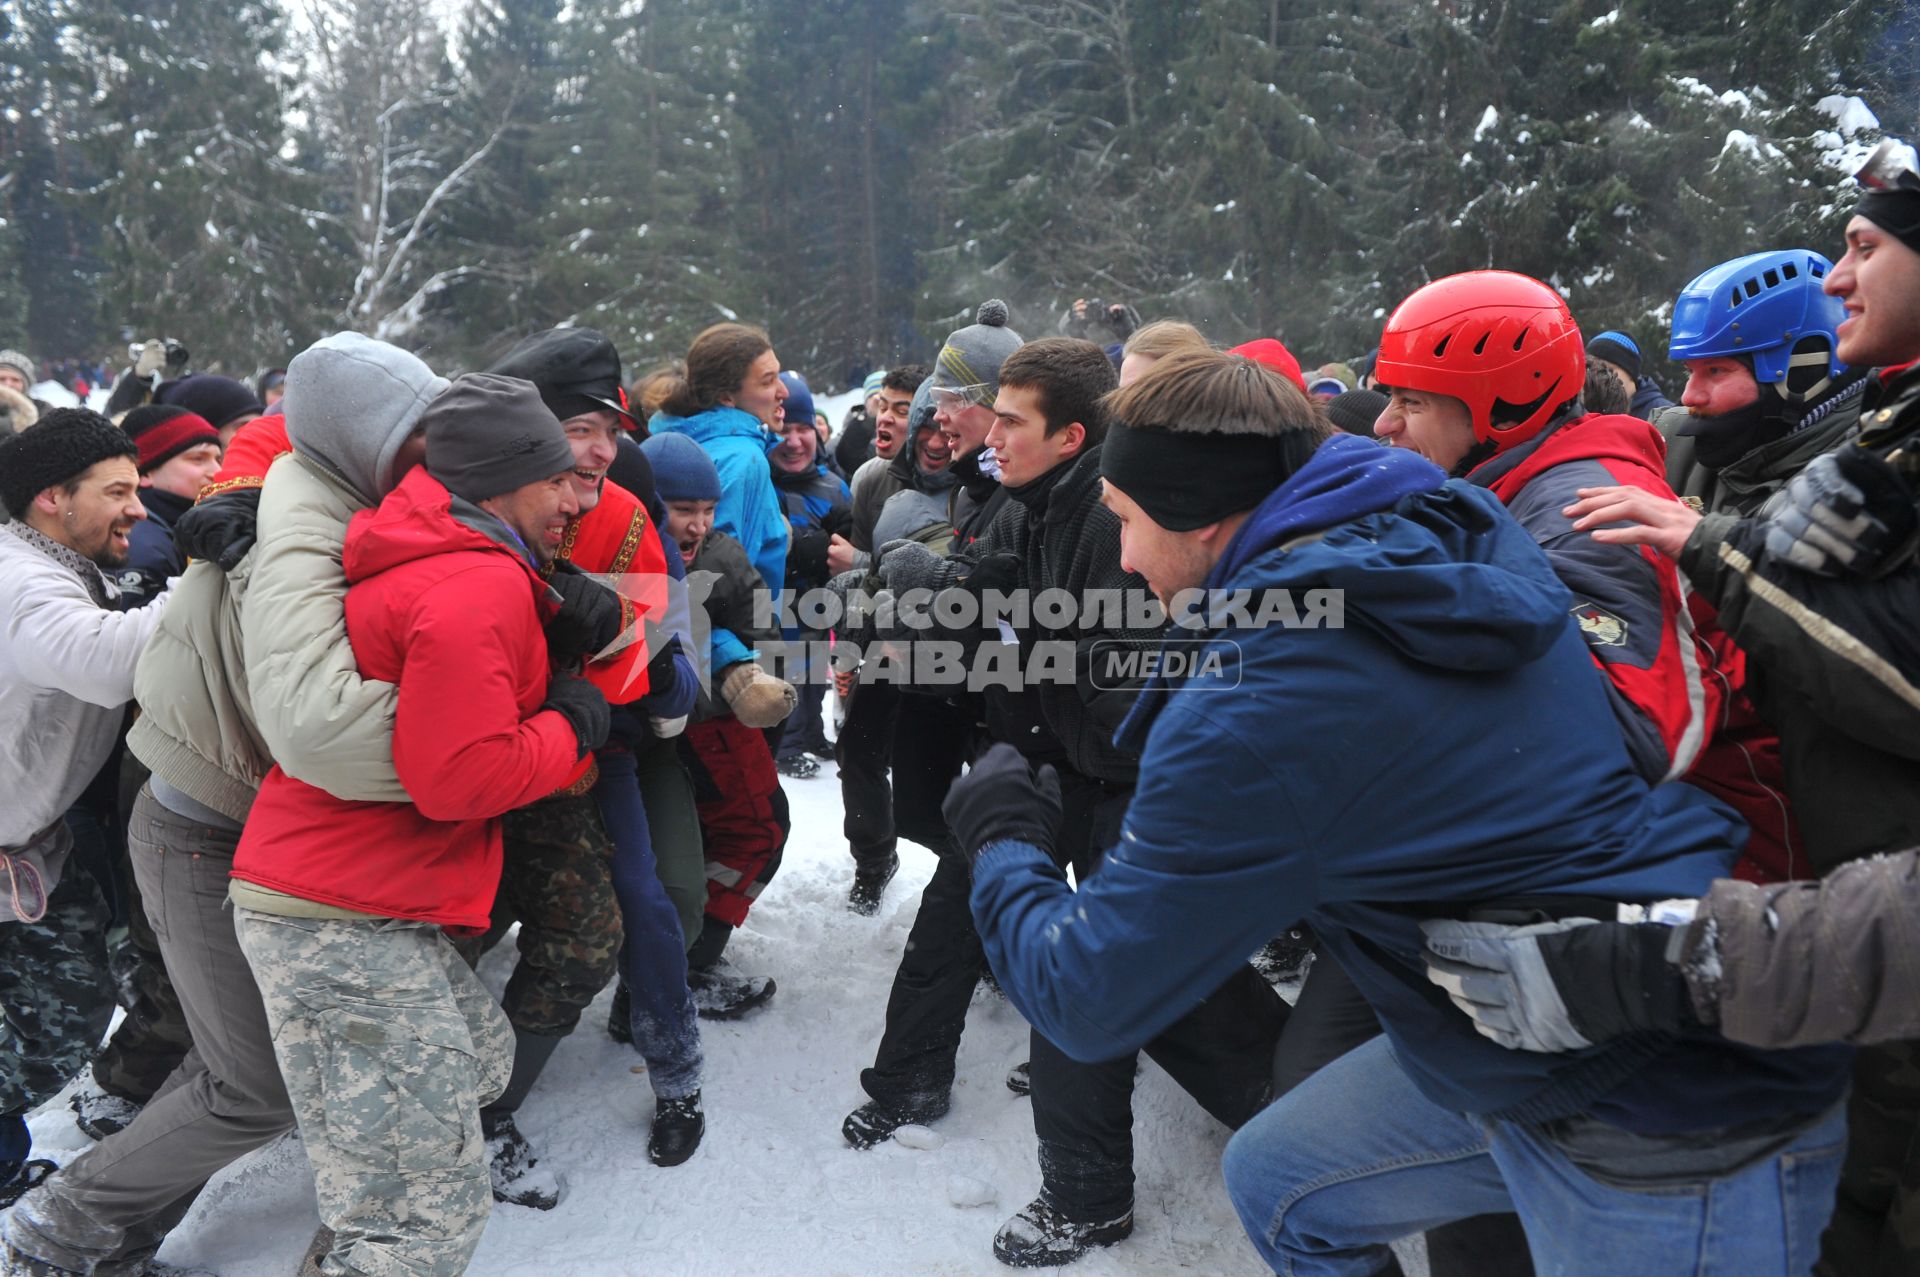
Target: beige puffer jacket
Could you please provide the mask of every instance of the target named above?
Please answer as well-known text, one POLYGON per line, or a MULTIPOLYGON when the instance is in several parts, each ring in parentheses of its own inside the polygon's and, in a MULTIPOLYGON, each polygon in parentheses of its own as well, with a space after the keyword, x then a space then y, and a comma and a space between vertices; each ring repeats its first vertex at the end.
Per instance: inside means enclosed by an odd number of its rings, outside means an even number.
POLYGON ((262 489, 251 582, 242 606, 243 643, 256 721, 272 757, 287 774, 348 801, 411 801, 394 772, 391 744, 397 689, 392 684, 362 679, 346 632, 343 550, 348 520, 392 489, 394 459, 427 406, 449 384, 411 354, 354 333, 341 333, 319 341, 289 364, 285 398, 288 432, 296 452, 275 462, 262 489))
POLYGON ((227 574, 208 562, 194 562, 173 585, 168 609, 135 668, 134 693, 142 711, 127 736, 128 747, 157 777, 208 807, 243 824, 259 786, 273 762, 252 718, 241 640, 240 602, 247 592, 254 558, 250 555, 227 574))

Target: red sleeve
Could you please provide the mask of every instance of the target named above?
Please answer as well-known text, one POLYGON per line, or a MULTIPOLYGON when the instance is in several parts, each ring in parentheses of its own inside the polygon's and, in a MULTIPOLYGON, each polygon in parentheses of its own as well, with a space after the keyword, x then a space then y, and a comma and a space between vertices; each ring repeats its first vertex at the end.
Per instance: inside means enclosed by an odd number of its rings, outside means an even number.
POLYGON ((241 427, 224 451, 222 468, 211 482, 202 488, 197 499, 202 500, 221 493, 241 489, 257 489, 263 485, 266 474, 274 460, 292 450, 283 414, 259 417, 241 427))
POLYGON ((542 798, 567 782, 578 761, 578 742, 568 721, 555 711, 521 712, 519 689, 529 668, 538 668, 543 679, 547 654, 524 572, 505 564, 466 570, 437 583, 417 601, 402 653, 392 751, 398 777, 425 816, 448 821, 495 817, 542 798))

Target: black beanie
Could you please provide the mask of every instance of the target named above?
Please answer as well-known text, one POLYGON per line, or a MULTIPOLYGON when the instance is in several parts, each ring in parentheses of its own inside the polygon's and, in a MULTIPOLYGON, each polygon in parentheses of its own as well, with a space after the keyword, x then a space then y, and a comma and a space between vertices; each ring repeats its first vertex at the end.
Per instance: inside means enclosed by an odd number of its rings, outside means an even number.
POLYGON ((137 464, 138 448, 128 436, 104 416, 84 408, 59 408, 48 413, 34 426, 0 444, 0 502, 14 518, 21 518, 36 496, 48 488, 68 482, 103 460, 122 456, 137 464))
POLYGON ((1600 333, 1591 339, 1585 348, 1588 356, 1614 365, 1625 371, 1630 379, 1627 388, 1630 393, 1634 391, 1641 375, 1642 355, 1637 345, 1629 335, 1617 331, 1609 330, 1600 333))
POLYGON ((1346 391, 1336 396, 1326 404, 1325 410, 1332 423, 1347 433, 1369 438, 1375 438, 1374 423, 1389 403, 1388 396, 1373 390, 1361 388, 1346 391))
POLYGON ((232 378, 210 373, 194 373, 180 379, 162 384, 155 393, 155 402, 183 407, 205 419, 217 429, 223 428, 243 416, 263 416, 265 408, 250 388, 232 378))
POLYGON ((1920 254, 1920 191, 1901 187, 1892 189, 1867 191, 1856 206, 1855 213, 1901 241, 1911 250, 1920 254))
POLYGON ((535 387, 529 381, 489 374, 465 374, 456 380, 426 408, 418 423, 425 433, 427 472, 455 495, 476 503, 574 468, 574 457, 558 419, 542 402, 535 387))

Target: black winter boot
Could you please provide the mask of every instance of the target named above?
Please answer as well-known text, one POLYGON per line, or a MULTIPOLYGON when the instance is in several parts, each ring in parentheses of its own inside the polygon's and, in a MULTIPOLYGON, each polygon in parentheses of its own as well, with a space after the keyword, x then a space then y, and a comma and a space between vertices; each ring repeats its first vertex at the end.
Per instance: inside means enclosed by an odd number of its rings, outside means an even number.
POLYGON ((631 1022, 631 997, 627 986, 622 980, 617 985, 612 1001, 606 1030, 610 1039, 630 1046, 633 1042, 631 1022))
POLYGON ((1090 1222, 1071 1219, 1055 1207, 1044 1192, 1004 1224, 996 1234, 992 1248, 997 1259, 1011 1267, 1056 1267, 1073 1262, 1093 1247, 1110 1245, 1129 1237, 1133 1228, 1132 1210, 1110 1220, 1090 1222))
POLYGON ((500 1096, 480 1111, 486 1141, 493 1196, 498 1201, 545 1210, 557 1205, 560 1186, 550 1170, 540 1167, 540 1160, 518 1128, 514 1116, 564 1035, 545 1035, 516 1031, 514 1064, 507 1086, 500 1096))
POLYGON ((862 916, 872 916, 876 915, 886 888, 898 871, 899 861, 896 854, 889 857, 884 865, 871 869, 857 868, 848 898, 848 907, 854 914, 862 916))
POLYGON ((664 1167, 677 1166, 687 1161, 698 1148, 704 1133, 704 1120, 700 1094, 698 1090, 685 1098, 657 1100, 648 1143, 648 1156, 654 1164, 664 1167))
POLYGON ((842 1135, 852 1147, 859 1150, 867 1150, 891 1138, 898 1128, 905 1125, 925 1123, 937 1120, 948 1112, 951 1101, 943 1099, 937 1104, 898 1106, 871 1101, 854 1110, 843 1122, 842 1135))

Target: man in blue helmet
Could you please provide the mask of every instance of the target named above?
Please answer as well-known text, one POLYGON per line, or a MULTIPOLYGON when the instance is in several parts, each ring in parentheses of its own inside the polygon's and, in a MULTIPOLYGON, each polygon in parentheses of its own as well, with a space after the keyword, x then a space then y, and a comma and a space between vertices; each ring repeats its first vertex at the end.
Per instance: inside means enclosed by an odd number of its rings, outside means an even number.
POLYGON ((1668 478, 1675 491, 1701 512, 1747 516, 1816 457, 1833 450, 1857 431, 1860 398, 1867 386, 1866 369, 1849 368, 1838 355, 1835 331, 1845 316, 1840 300, 1822 292, 1833 263, 1812 250, 1790 249, 1748 255, 1711 268, 1686 285, 1675 302, 1669 356, 1689 371, 1680 406, 1653 415, 1652 421, 1668 439, 1668 478))

